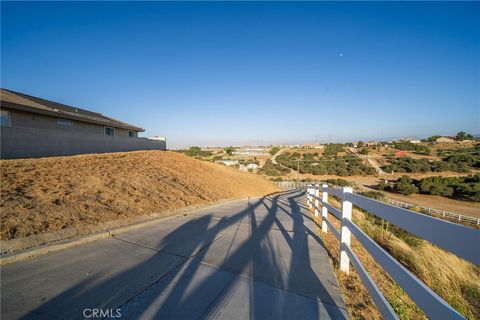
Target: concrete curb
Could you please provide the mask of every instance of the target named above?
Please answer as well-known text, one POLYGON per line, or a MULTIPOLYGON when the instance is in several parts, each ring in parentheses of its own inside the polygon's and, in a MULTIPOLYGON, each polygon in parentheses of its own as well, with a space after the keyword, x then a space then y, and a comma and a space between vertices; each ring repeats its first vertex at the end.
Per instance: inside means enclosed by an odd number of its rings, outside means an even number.
POLYGON ((171 219, 178 218, 181 216, 186 216, 191 215, 198 211, 208 208, 212 208, 227 203, 231 203, 239 201, 244 201, 248 199, 254 200, 282 193, 284 192, 275 192, 263 196, 235 199, 222 200, 212 204, 204 206, 185 208, 167 216, 153 218, 149 220, 137 222, 133 224, 116 228, 113 229, 66 239, 61 239, 47 243, 41 244, 31 248, 3 255, 0 259, 0 266, 15 263, 44 254, 61 250, 98 240, 108 238, 121 233, 142 228, 148 225, 171 219))
POLYGON ((107 238, 111 236, 110 232, 102 232, 95 234, 88 235, 72 240, 73 239, 68 239, 63 242, 59 243, 51 244, 46 244, 40 247, 31 248, 24 251, 18 253, 14 253, 6 255, 0 259, 0 266, 13 263, 19 262, 33 257, 51 252, 57 251, 71 247, 83 244, 97 240, 107 238))

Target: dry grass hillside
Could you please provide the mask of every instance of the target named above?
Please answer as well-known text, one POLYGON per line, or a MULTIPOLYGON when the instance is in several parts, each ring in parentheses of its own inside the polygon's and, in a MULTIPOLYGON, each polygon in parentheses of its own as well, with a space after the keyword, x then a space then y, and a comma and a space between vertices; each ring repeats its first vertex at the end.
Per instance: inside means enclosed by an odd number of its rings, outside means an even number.
POLYGON ((129 218, 153 213, 166 212, 190 206, 212 203, 220 200, 264 195, 278 190, 274 185, 260 177, 216 164, 204 162, 173 152, 151 151, 87 155, 33 159, 7 160, 1 161, 1 232, 0 236, 2 240, 20 238, 39 233, 129 218))

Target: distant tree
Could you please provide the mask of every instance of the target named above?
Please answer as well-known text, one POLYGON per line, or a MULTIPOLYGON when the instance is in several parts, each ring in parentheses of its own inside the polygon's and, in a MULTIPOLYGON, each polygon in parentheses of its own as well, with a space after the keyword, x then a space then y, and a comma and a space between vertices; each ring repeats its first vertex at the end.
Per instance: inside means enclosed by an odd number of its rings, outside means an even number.
POLYGON ((357 147, 360 148, 365 146, 365 143, 361 141, 360 140, 357 144, 357 147))
POLYGON ((442 137, 439 135, 436 135, 432 136, 426 139, 427 142, 435 142, 438 138, 442 137))
POLYGON ((395 190, 400 193, 406 195, 411 195, 419 192, 419 188, 415 186, 412 179, 407 176, 402 176, 395 184, 395 190))
POLYGON ((470 134, 465 133, 467 132, 462 131, 457 133, 456 138, 458 141, 469 140, 469 139, 473 139, 473 136, 470 134))
POLYGON ((231 146, 228 147, 223 150, 229 155, 232 155, 235 150, 235 148, 231 146))
POLYGON ((377 186, 378 190, 385 190, 389 188, 389 184, 386 182, 384 181, 386 180, 381 180, 378 184, 377 186))
POLYGON ((344 146, 341 144, 330 144, 325 147, 323 155, 326 156, 336 156, 337 154, 337 153, 345 151, 344 150, 344 146))
POLYGON ((276 154, 280 149, 281 148, 275 147, 271 149, 270 149, 269 153, 272 155, 276 154))
POLYGON ((203 157, 207 157, 212 155, 212 153, 208 151, 205 151, 201 150, 201 148, 197 146, 193 146, 188 149, 189 150, 182 151, 188 156, 195 157, 199 156, 203 157))
POLYGON ((360 154, 364 155, 368 155, 369 154, 369 150, 367 148, 363 148, 360 150, 360 154))
POLYGON ((449 180, 442 177, 430 177, 422 180, 419 184, 419 188, 421 193, 429 194, 433 195, 450 196, 454 193, 454 189, 449 186, 449 180))
POLYGON ((360 194, 363 196, 374 199, 380 201, 386 201, 386 195, 382 192, 372 190, 372 191, 361 192, 360 194))
POLYGON ((193 146, 191 147, 187 150, 186 150, 185 154, 189 156, 197 156, 200 152, 201 154, 201 148, 197 146, 193 146))

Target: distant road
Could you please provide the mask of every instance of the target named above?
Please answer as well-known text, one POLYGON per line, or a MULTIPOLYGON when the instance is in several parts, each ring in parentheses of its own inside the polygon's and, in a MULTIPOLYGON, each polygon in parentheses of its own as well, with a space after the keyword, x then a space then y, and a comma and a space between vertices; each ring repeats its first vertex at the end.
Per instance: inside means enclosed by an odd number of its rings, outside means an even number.
POLYGON ((273 164, 278 164, 276 160, 276 157, 282 153, 286 150, 288 149, 285 148, 283 149, 281 149, 271 157, 271 160, 273 164))
POLYGON ((90 315, 94 308, 121 312, 121 319, 202 319, 206 318, 233 319, 347 319, 348 315, 326 250, 317 234, 317 226, 304 205, 304 192, 293 191, 260 199, 234 201, 190 212, 183 216, 163 219, 144 227, 68 249, 50 253, 18 263, 2 266, 1 299, 1 319, 81 319, 90 315))
POLYGON ((348 148, 350 151, 351 152, 357 156, 363 159, 366 159, 371 166, 375 169, 378 174, 383 175, 388 175, 388 173, 382 170, 380 165, 379 164, 376 160, 372 158, 367 155, 362 155, 358 153, 357 152, 355 148, 349 147, 348 148))

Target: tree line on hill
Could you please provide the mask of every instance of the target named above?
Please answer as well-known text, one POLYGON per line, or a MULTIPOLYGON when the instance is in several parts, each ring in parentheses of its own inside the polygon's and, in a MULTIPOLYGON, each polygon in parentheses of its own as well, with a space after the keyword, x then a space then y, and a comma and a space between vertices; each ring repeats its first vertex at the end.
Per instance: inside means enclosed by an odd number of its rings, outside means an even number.
POLYGON ((208 157, 212 155, 212 152, 203 150, 199 147, 197 146, 193 146, 188 149, 182 150, 178 150, 178 152, 183 153, 188 156, 193 157, 208 157))
MULTIPOLYGON (((277 162, 283 166, 289 168, 296 170, 298 167, 299 172, 303 174, 324 175, 328 174, 341 176, 364 175, 375 174, 375 169, 369 166, 364 164, 362 159, 355 157, 344 156, 332 158, 328 157, 318 157, 318 153, 309 153, 301 155, 297 152, 292 153, 286 152, 276 158, 277 162)), ((339 152, 340 148, 334 147, 332 153, 339 152)))
POLYGON ((414 159, 410 157, 404 157, 396 158, 392 155, 387 156, 386 158, 389 164, 381 168, 387 172, 412 173, 440 172, 445 171, 468 172, 472 169, 476 169, 480 168, 480 145, 478 145, 473 149, 469 149, 466 152, 464 149, 452 150, 443 157, 441 161, 437 161, 426 159, 414 159))
MULTIPOLYGON (((464 132, 466 131, 461 131, 457 133, 458 134, 454 137, 456 141, 474 140, 475 140, 475 137, 471 134, 464 132)), ((443 137, 439 135, 434 135, 424 140, 427 142, 435 142, 437 139, 443 137)))
POLYGON ((278 164, 274 164, 269 158, 259 170, 258 173, 263 174, 270 176, 282 176, 286 174, 290 173, 290 169, 278 164))
POLYGON ((394 141, 393 144, 394 148, 398 150, 409 151, 413 151, 416 153, 426 155, 430 155, 432 150, 428 147, 423 145, 413 143, 409 141, 394 141))
POLYGON ((403 176, 395 181, 391 182, 387 182, 383 181, 378 184, 378 190, 386 190, 395 192, 406 195, 419 194, 437 195, 450 197, 463 198, 475 201, 480 201, 480 173, 477 174, 463 177, 444 177, 438 176, 415 180, 407 176, 403 176))

